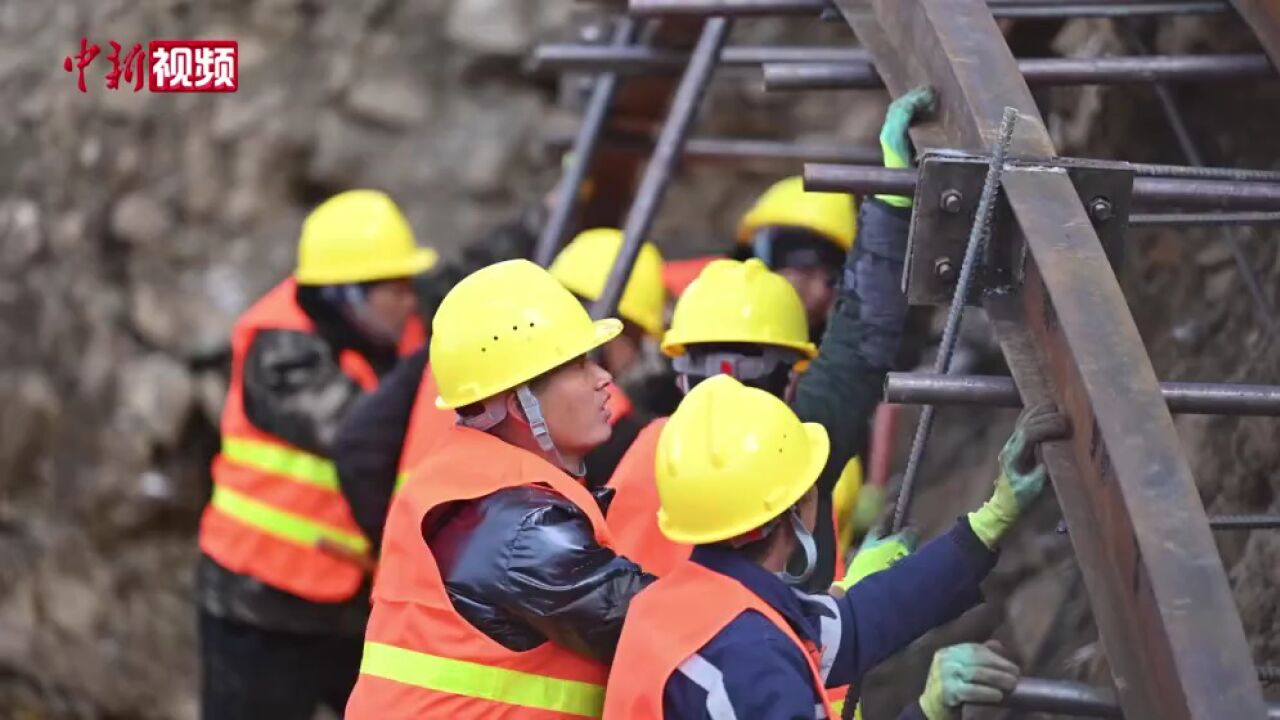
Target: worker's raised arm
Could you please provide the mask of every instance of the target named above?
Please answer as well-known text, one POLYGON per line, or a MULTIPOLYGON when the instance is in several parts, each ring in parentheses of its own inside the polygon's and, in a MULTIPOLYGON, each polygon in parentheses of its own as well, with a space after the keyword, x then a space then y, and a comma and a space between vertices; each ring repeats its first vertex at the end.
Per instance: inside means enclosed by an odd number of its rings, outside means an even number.
POLYGON ((840 621, 824 633, 823 646, 838 646, 827 681, 829 687, 851 684, 856 687, 871 668, 931 629, 962 614, 981 600, 979 585, 996 561, 995 547, 1015 521, 1043 491, 1048 473, 1036 460, 1035 449, 1043 441, 1060 438, 1068 432, 1065 416, 1049 404, 1026 409, 999 457, 999 472, 992 497, 978 510, 959 520, 953 529, 887 569, 861 579, 851 585, 837 584, 848 592, 834 602, 840 621))

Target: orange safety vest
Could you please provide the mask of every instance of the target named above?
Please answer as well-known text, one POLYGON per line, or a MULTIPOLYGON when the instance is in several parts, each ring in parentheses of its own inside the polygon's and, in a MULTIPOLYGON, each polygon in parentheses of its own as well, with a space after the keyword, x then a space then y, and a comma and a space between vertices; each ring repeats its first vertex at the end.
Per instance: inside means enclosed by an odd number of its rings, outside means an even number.
POLYGON ((811 680, 828 718, 840 717, 826 697, 817 661, 819 649, 801 640, 778 612, 737 581, 691 562, 686 562, 638 594, 631 603, 613 663, 622 671, 611 674, 607 687, 604 720, 661 720, 664 716, 664 693, 668 679, 683 662, 695 654, 737 617, 747 611, 756 611, 770 621, 801 649, 810 670, 811 680))
POLYGON ((611 548, 611 537, 595 502, 585 487, 543 459, 480 431, 454 425, 421 463, 411 471, 409 480, 393 498, 384 536, 380 569, 373 590, 373 609, 367 628, 360 674, 346 709, 346 720, 370 720, 386 718, 450 718, 454 720, 556 720, 600 717, 608 668, 548 641, 526 652, 509 650, 477 629, 455 611, 428 546, 422 536, 422 521, 433 509, 448 503, 481 497, 509 487, 540 483, 573 502, 592 524, 597 542, 611 548))
MULTIPOLYGON (((260 330, 288 330, 313 333, 316 327, 296 302, 296 283, 290 278, 279 284, 246 311, 232 330, 232 375, 221 421, 221 450, 212 463, 213 493, 201 519, 199 542, 201 550, 227 570, 256 578, 270 586, 315 602, 339 602, 353 597, 363 580, 363 571, 354 563, 318 549, 322 539, 358 555, 367 553, 370 545, 360 532, 339 489, 336 471, 329 459, 304 451, 252 425, 243 408, 243 364, 253 339, 260 330)), ((375 388, 379 378, 366 360, 357 353, 346 349, 339 356, 340 369, 366 392, 375 388)), ((405 338, 412 338, 414 322, 405 331, 405 338)), ((400 346, 412 350, 409 340, 400 346)))
POLYGON ((684 291, 701 273, 704 268, 714 260, 720 259, 724 256, 704 256, 683 260, 669 260, 663 263, 662 276, 664 286, 671 297, 678 298, 684 291))

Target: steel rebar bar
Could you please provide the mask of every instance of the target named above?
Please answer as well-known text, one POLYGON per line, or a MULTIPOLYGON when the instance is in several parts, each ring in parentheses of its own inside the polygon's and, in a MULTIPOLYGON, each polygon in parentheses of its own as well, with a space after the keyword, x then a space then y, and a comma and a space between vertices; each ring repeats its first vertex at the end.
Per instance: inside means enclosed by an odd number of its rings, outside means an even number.
MULTIPOLYGON (((1022 402, 1012 378, 999 376, 963 375, 947 375, 935 373, 906 373, 892 372, 885 377, 885 401, 894 403, 942 405, 972 405, 1015 408, 1021 406, 1022 402)), ((1239 416, 1263 416, 1280 417, 1280 385, 1184 382, 1162 382, 1159 387, 1171 413, 1239 416)))
POLYGON ((1248 225, 1280 223, 1280 212, 1245 212, 1230 213, 1139 213, 1130 215, 1128 221, 1129 227, 1156 226, 1202 226, 1225 225, 1248 225))
MULTIPOLYGON (((1132 196, 1135 204, 1146 206, 1181 206, 1228 210, 1237 209, 1280 210, 1280 183, 1242 183, 1220 180, 1155 177, 1135 177, 1132 196)), ((809 163, 804 166, 805 187, 811 190, 854 193, 859 195, 872 194, 913 195, 917 172, 909 169, 890 169, 867 166, 809 163)))
MULTIPOLYGON (((710 137, 701 138, 695 137, 687 139, 684 149, 684 158, 702 160, 773 160, 793 162, 821 162, 876 165, 883 163, 880 147, 816 141, 797 142, 759 139, 710 137)), ((652 139, 641 136, 606 136, 601 140, 612 150, 647 154, 652 148, 652 139)), ((542 140, 553 152, 568 149, 574 137, 568 134, 549 134, 542 140)))
MULTIPOLYGON (((688 63, 689 53, 679 50, 639 46, 621 47, 610 45, 567 43, 553 43, 536 46, 530 60, 534 68, 567 71, 612 71, 627 74, 650 73, 678 73, 688 63)), ((768 63, 870 63, 870 54, 861 48, 837 47, 766 46, 735 46, 724 48, 719 61, 719 67, 759 66, 768 63)))
MULTIPOLYGON (((994 143, 978 205, 935 360, 935 373, 944 374, 949 370, 964 309, 967 303, 970 288, 988 238, 1006 156, 1018 118, 1017 109, 1007 106, 1004 110, 998 140, 994 143)), ((925 405, 916 429, 893 516, 892 532, 899 532, 906 523, 915 482, 932 427, 934 405, 925 405)))
MULTIPOLYGON (((1238 80, 1276 76, 1265 54, 1184 55, 1081 58, 1034 58, 1018 60, 1018 67, 1029 85, 1100 85, 1146 83, 1161 81, 1180 82, 1214 80, 1238 80)), ((884 86, 872 63, 783 62, 763 64, 764 88, 773 91, 845 89, 876 89, 884 86)))
MULTIPOLYGON (((569 224, 576 210, 582 184, 592 163, 619 85, 619 78, 615 73, 605 72, 596 78, 577 134, 573 142, 567 164, 563 169, 548 216, 535 246, 534 261, 544 267, 549 266, 564 241, 569 224)), ((617 48, 623 48, 634 42, 639 30, 640 20, 625 16, 617 19, 610 43, 617 48)))
POLYGON ((614 314, 643 242, 651 227, 681 153, 686 138, 731 27, 731 20, 723 17, 713 17, 705 21, 686 70, 679 83, 652 155, 649 159, 623 226, 624 241, 606 280, 602 293, 592 308, 592 315, 597 318, 608 317, 614 314))
POLYGON ((1244 531, 1262 529, 1275 529, 1280 528, 1280 515, 1268 514, 1231 514, 1227 515, 1210 515, 1210 527, 1216 531, 1244 531))
MULTIPOLYGON (((1229 228, 1222 234, 1222 239, 1227 242, 1242 281, 1245 285, 1257 313, 1269 332, 1274 333, 1277 328, 1277 320, 1270 301, 1262 289, 1260 281, 1246 255, 1241 239, 1233 229, 1229 228)), ((1202 167, 1208 164, 1193 137, 1170 87, 1164 82, 1154 82, 1152 86, 1163 112, 1173 131, 1185 158, 1192 166, 1202 167)), ((1120 23, 1125 39, 1140 53, 1148 52, 1146 44, 1129 23, 1120 23)))
MULTIPOLYGON (((1167 0, 1160 2, 1123 1, 1107 2, 1011 2, 999 0, 989 0, 988 5, 996 18, 1029 19, 1083 17, 1106 17, 1175 14, 1182 15, 1226 12, 1229 8, 1226 2, 1215 0, 1167 0)), ((737 16, 818 16, 831 8, 826 0, 630 0, 628 10, 632 15, 714 15, 737 16)))

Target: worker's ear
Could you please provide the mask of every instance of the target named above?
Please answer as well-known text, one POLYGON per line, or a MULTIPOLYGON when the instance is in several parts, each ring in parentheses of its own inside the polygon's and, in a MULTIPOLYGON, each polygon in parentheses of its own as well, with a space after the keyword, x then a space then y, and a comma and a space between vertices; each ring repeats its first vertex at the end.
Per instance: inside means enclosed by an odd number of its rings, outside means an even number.
POLYGON ((506 405, 507 413, 508 417, 512 417, 527 425, 528 421, 527 418, 515 392, 508 392, 505 396, 504 401, 506 405))

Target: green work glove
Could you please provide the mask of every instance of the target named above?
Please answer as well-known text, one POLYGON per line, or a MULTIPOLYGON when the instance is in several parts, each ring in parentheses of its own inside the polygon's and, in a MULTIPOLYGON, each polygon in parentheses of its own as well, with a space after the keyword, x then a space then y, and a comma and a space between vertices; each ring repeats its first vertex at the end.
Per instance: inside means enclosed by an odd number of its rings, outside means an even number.
POLYGON ((993 549, 999 540, 1020 515, 1042 493, 1047 477, 1047 470, 1037 459, 1035 451, 1040 442, 1068 437, 1069 428, 1066 416, 1052 402, 1025 408, 1018 420, 1013 433, 999 454, 1000 471, 992 497, 979 509, 968 515, 971 528, 987 547, 993 549))
POLYGON ((977 702, 988 704, 1000 702, 1016 686, 1020 670, 1016 665, 998 654, 999 643, 991 642, 984 645, 973 643, 945 647, 934 654, 925 689, 919 700, 923 713, 928 720, 954 720, 960 717, 960 707, 966 703, 977 702))
POLYGON ((883 487, 872 484, 864 484, 860 489, 852 515, 852 524, 855 532, 870 535, 870 530, 877 520, 885 505, 885 491, 883 487))
POLYGON ((846 571, 845 577, 832 585, 833 589, 838 588, 842 593, 855 584, 870 575, 887 569, 911 553, 917 544, 914 530, 908 528, 900 532, 881 539, 874 534, 868 534, 846 571))
MULTIPOLYGON (((923 111, 933 109, 935 102, 935 94, 933 88, 928 86, 921 86, 910 91, 892 102, 888 108, 880 136, 884 167, 892 169, 908 168, 912 166, 913 153, 908 129, 914 119, 923 111)), ((889 195, 876 195, 878 199, 892 206, 901 208, 912 207, 912 197, 889 195)))

